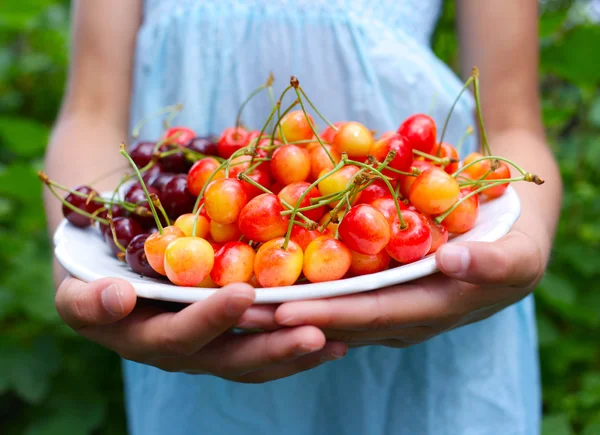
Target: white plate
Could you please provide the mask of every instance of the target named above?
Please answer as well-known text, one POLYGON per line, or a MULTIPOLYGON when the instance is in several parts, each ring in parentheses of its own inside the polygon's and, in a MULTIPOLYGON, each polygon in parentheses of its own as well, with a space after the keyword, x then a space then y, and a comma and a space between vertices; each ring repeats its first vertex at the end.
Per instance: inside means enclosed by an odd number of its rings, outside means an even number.
MULTIPOLYGON (((132 283, 138 296, 151 299, 188 303, 205 299, 216 290, 190 287, 180 287, 153 279, 141 276, 131 271, 126 264, 119 261, 114 257, 95 228, 80 229, 63 220, 54 235, 55 255, 63 267, 73 276, 87 282, 106 277, 115 277, 125 279, 132 283)), ((350 278, 332 282, 306 284, 256 290, 256 303, 278 303, 287 301, 331 297, 367 291, 414 280, 438 272, 434 256, 430 255, 417 262, 369 275, 350 278)), ((509 187, 504 195, 494 200, 481 204, 479 217, 473 229, 465 234, 453 238, 448 242, 477 241, 492 242, 507 234, 520 215, 520 201, 513 188, 509 187)))

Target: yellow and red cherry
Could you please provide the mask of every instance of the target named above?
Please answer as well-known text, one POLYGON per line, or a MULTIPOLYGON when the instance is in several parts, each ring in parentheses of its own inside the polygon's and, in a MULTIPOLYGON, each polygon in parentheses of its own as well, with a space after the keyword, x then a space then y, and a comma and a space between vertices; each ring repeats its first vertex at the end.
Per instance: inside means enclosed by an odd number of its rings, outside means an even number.
POLYGON ((218 244, 222 244, 233 241, 237 241, 242 235, 238 227, 238 223, 236 222, 229 224, 221 224, 215 221, 211 220, 209 223, 209 234, 211 239, 218 244))
POLYGON ((435 222, 431 217, 427 216, 426 219, 430 229, 432 236, 432 241, 430 249, 427 254, 427 255, 435 253, 439 247, 448 242, 449 234, 447 229, 443 226, 435 222))
MULTIPOLYGON (((393 197, 383 197, 381 198, 377 198, 369 204, 376 209, 389 221, 393 220, 397 216, 397 211, 393 197)), ((408 208, 403 202, 399 201, 398 205, 399 205, 400 210, 404 210, 408 208)))
POLYGON ((326 227, 322 233, 317 229, 313 230, 309 230, 303 227, 298 225, 294 225, 292 229, 290 239, 297 243, 301 248, 304 251, 309 244, 314 240, 319 237, 326 236, 331 236, 331 231, 326 227))
MULTIPOLYGON (((323 170, 329 171, 334 168, 334 164, 329 157, 329 156, 321 144, 317 142, 317 146, 312 147, 309 151, 310 167, 311 169, 309 178, 313 181, 317 179, 323 170)), ((341 154, 329 144, 324 144, 325 147, 337 165, 341 159, 341 154)))
POLYGON ((211 220, 221 224, 231 224, 237 221, 241 211, 247 203, 247 194, 241 182, 235 179, 229 178, 223 178, 211 182, 207 187, 204 194, 204 203, 207 213, 211 220))
MULTIPOLYGON (((286 202, 293 207, 296 207, 299 199, 311 185, 309 182, 298 182, 297 183, 293 183, 286 186, 278 193, 278 196, 281 200, 286 202)), ((301 208, 307 207, 312 205, 310 201, 312 199, 320 197, 320 191, 314 186, 301 201, 298 207, 301 208)), ((325 207, 322 206, 314 209, 303 211, 303 215, 314 221, 318 221, 325 212, 325 207)))
POLYGON ((272 194, 262 194, 250 200, 242 210, 239 216, 238 225, 240 232, 249 240, 257 242, 264 242, 282 236, 287 232, 289 221, 289 216, 281 216, 281 212, 286 210, 277 196, 272 194))
POLYGON ((174 225, 182 230, 185 235, 189 237, 193 236, 194 223, 196 220, 196 228, 195 237, 207 238, 209 233, 209 221, 206 217, 202 215, 198 215, 197 219, 195 213, 187 213, 178 217, 174 223, 174 225))
POLYGON ((323 282, 337 280, 341 278, 347 273, 351 266, 352 258, 350 249, 342 242, 334 238, 326 236, 315 238, 305 249, 304 256, 303 272, 305 277, 311 282, 323 282))
MULTIPOLYGON (((354 165, 344 165, 341 169, 325 178, 318 183, 318 188, 322 196, 331 195, 344 191, 350 184, 355 176, 360 170, 360 168, 354 165)), ((339 201, 333 201, 328 205, 333 208, 337 205, 339 201)), ((319 178, 325 175, 329 170, 323 170, 319 177, 319 178)), ((358 201, 361 195, 360 193, 355 197, 354 202, 358 201)))
POLYGON ((294 145, 285 145, 278 148, 273 152, 270 167, 271 172, 276 181, 284 185, 304 181, 308 178, 311 169, 309 153, 304 148, 294 145))
POLYGON ((417 176, 411 187, 409 198, 412 205, 420 212, 429 215, 437 215, 447 210, 456 203, 460 195, 460 188, 457 181, 439 167, 433 166, 417 176))
MULTIPOLYGON (((395 157, 390 161, 387 167, 404 172, 409 172, 413 161, 413 154, 412 149, 399 133, 394 135, 374 142, 369 152, 369 154, 376 158, 380 163, 384 161, 390 152, 393 151, 396 153, 395 157)), ((382 170, 384 175, 398 179, 402 175, 387 169, 382 170)))
POLYGON ((382 213, 371 205, 364 204, 360 204, 352 207, 344 217, 338 228, 338 232, 341 239, 349 248, 363 254, 373 255, 382 251, 390 240, 390 223, 382 213))
MULTIPOLYGON (((472 229, 476 222, 478 216, 479 206, 479 200, 478 195, 473 195, 459 204, 452 212, 445 217, 441 224, 445 228, 451 233, 456 234, 462 234, 472 229)), ((464 188, 460 190, 460 199, 471 193, 472 189, 464 188)))
MULTIPOLYGON (((484 179, 490 181, 510 178, 511 174, 510 169, 507 164, 503 161, 499 161, 499 167, 493 171, 488 174, 484 179)), ((482 191, 481 194, 485 196, 490 199, 496 198, 504 194, 508 186, 508 182, 497 186, 491 187, 482 191)))
POLYGON ((300 276, 303 266, 303 252, 299 245, 290 240, 286 249, 282 249, 286 238, 280 237, 268 241, 261 245, 256 254, 254 262, 254 272, 258 281, 262 287, 269 288, 267 287, 289 286, 294 284, 300 276))
POLYGON ((459 156, 457 150, 451 145, 445 142, 440 143, 442 144, 437 143, 434 147, 431 154, 440 158, 446 158, 457 161, 452 162, 445 166, 444 169, 448 174, 452 174, 458 170, 458 164, 459 156))
POLYGON ((150 235, 146 240, 144 244, 144 251, 149 264, 152 268, 154 270, 161 275, 166 276, 164 264, 165 251, 167 247, 172 241, 186 236, 180 228, 173 226, 168 226, 163 228, 162 235, 160 232, 156 232, 150 235))
MULTIPOLYGON (((392 195, 389 189, 383 180, 377 179, 368 186, 361 191, 360 200, 356 202, 361 203, 370 204, 377 199, 387 197, 391 198, 392 195)), ((395 188, 396 181, 390 181, 391 185, 395 188)))
POLYGON ((427 115, 423 114, 415 114, 406 119, 400 126, 397 132, 403 137, 409 146, 413 149, 421 151, 425 153, 431 154, 436 142, 436 137, 437 133, 435 121, 427 115))
POLYGON ((253 274, 255 251, 247 244, 240 242, 229 242, 224 245, 214 254, 214 264, 210 276, 214 283, 221 287, 233 283, 248 282, 253 274))
POLYGON ((385 249, 392 258, 400 263, 405 264, 411 263, 419 260, 425 256, 429 252, 432 242, 432 234, 426 219, 416 212, 407 210, 402 210, 402 216, 405 226, 403 229, 398 216, 390 223, 391 233, 390 241, 385 249))
POLYGON ((345 153, 351 158, 355 158, 364 159, 369 153, 374 141, 371 131, 361 124, 356 122, 347 122, 340 127, 339 130, 333 139, 333 145, 336 150, 341 153, 345 153))
MULTIPOLYGON (((474 180, 480 179, 490 172, 491 168, 491 159, 485 159, 471 165, 463 170, 461 173, 467 175, 474 180)), ((466 166, 484 157, 481 153, 473 152, 466 156, 463 162, 462 167, 466 166)))
POLYGON ((241 127, 232 127, 224 130, 218 140, 217 147, 219 156, 226 159, 230 157, 235 152, 247 145, 249 135, 248 131, 241 127))
MULTIPOLYGON (((320 136, 323 142, 330 144, 332 143, 334 138, 337 133, 337 131, 330 126, 328 126, 321 132, 320 136)), ((339 130, 346 122, 344 121, 339 121, 341 122, 336 122, 332 124, 339 130)))
POLYGON ((186 146, 196 137, 196 133, 192 129, 185 127, 178 126, 180 127, 172 127, 168 129, 164 132, 163 137, 164 141, 169 144, 174 144, 182 146, 186 146))
POLYGON ((386 270, 389 266, 391 258, 385 249, 378 253, 373 255, 363 254, 355 251, 351 251, 351 260, 350 273, 354 275, 366 275, 379 272, 386 270))
MULTIPOLYGON (((416 178, 416 176, 405 176, 400 177, 398 181, 400 184, 400 192, 404 198, 409 198, 410 189, 416 178)), ((416 169, 423 172, 432 167, 434 165, 428 161, 418 160, 414 160, 411 166, 410 172, 416 169)))
POLYGON ((180 237, 170 243, 165 250, 164 259, 164 267, 167 278, 173 283, 179 286, 197 286, 205 280, 212 270, 214 262, 214 251, 211 245, 204 239, 197 237, 180 237))
POLYGON ((288 142, 293 142, 311 139, 314 134, 311 125, 315 126, 311 115, 305 115, 302 110, 290 112, 283 117, 280 122, 280 129, 277 128, 278 138, 282 140, 281 132, 287 141, 288 142))
POLYGON ((190 192, 193 196, 198 196, 204 187, 208 179, 212 177, 211 181, 225 177, 225 171, 221 169, 222 170, 216 171, 220 164, 217 160, 211 157, 206 157, 195 162, 188 172, 187 178, 188 188, 190 192))
MULTIPOLYGON (((253 169, 245 174, 249 179, 269 190, 271 186, 271 179, 269 174, 261 163, 261 165, 253 169)), ((247 171, 250 168, 251 156, 241 156, 234 158, 231 162, 232 164, 229 171, 229 177, 233 178, 237 178, 240 173, 247 171)), ((243 186, 247 194, 248 199, 254 198, 265 191, 245 180, 241 180, 243 186)))

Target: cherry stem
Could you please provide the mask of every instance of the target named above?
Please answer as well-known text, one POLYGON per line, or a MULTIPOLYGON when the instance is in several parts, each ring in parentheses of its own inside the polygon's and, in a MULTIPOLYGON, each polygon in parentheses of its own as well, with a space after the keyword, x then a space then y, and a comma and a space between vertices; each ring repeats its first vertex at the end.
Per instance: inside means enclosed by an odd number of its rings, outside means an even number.
POLYGON ((485 156, 471 162, 468 164, 460 168, 455 172, 451 176, 455 178, 463 171, 468 168, 482 161, 487 160, 496 160, 503 161, 509 164, 519 171, 523 175, 527 174, 524 170, 511 160, 502 157, 496 156, 485 156))
POLYGON ((183 105, 181 103, 175 105, 167 106, 141 119, 134 127, 132 131, 132 136, 134 139, 138 137, 142 127, 153 117, 161 115, 165 113, 169 113, 178 112, 183 109, 183 105))
POLYGON ((366 164, 356 161, 346 159, 342 158, 345 163, 349 163, 372 171, 380 177, 384 182, 388 188, 394 200, 396 210, 399 218, 400 224, 400 228, 403 229, 407 228, 407 226, 403 219, 397 196, 395 195, 395 191, 386 176, 383 175, 379 170, 372 167, 366 164))
MULTIPOLYGON (((120 206, 128 211, 133 212, 135 209, 137 204, 135 204, 123 201, 115 201, 104 198, 96 194, 91 200, 97 203, 106 204, 113 206, 120 206)), ((79 197, 84 198, 89 198, 89 195, 69 188, 56 182, 52 180, 48 179, 47 183, 52 185, 54 187, 79 197)))
POLYGON ((441 215, 433 219, 437 224, 441 224, 441 222, 459 206, 465 201, 474 196, 487 189, 501 185, 506 183, 503 180, 498 182, 494 182, 481 187, 471 192, 463 197, 459 200, 449 209, 441 215))
POLYGON ((124 156, 128 161, 133 168, 141 186, 146 196, 148 203, 150 207, 158 229, 160 235, 163 235, 163 227, 161 223, 155 208, 154 204, 150 195, 147 189, 144 181, 140 172, 135 163, 129 155, 125 149, 125 145, 121 144, 120 150, 120 154, 124 156))
MULTIPOLYGON (((277 102, 273 107, 266 121, 261 130, 259 136, 255 139, 257 144, 253 145, 254 149, 256 149, 262 138, 265 131, 273 117, 276 112, 280 106, 280 102, 277 102)), ((250 161, 250 165, 252 165, 253 164, 256 153, 252 153, 252 156, 250 161)), ((272 145, 272 141, 271 139, 270 145, 272 145)))
MULTIPOLYGON (((284 90, 280 96, 276 107, 278 119, 272 131, 270 146, 272 146, 276 131, 279 126, 279 132, 280 132, 283 143, 287 143, 285 136, 280 126, 280 122, 282 118, 288 112, 281 113, 281 104, 286 93, 291 89, 292 89, 292 85, 288 85, 284 90)), ((295 101, 288 109, 289 110, 296 105, 295 101)))
MULTIPOLYGON (((301 97, 300 92, 296 86, 295 91, 298 97, 298 100, 300 104, 304 114, 313 133, 317 139, 323 149, 334 166, 337 164, 337 163, 323 142, 319 135, 315 129, 313 124, 310 119, 307 113, 301 97)), ((332 126, 337 132, 339 130, 332 126)))
POLYGON ((299 90, 309 104, 321 119, 330 127, 336 132, 340 130, 333 124, 324 116, 321 113, 311 101, 301 86, 299 86, 296 90, 300 89, 299 90))
POLYGON ((502 179, 494 179, 488 180, 484 179, 474 180, 470 180, 459 182, 459 186, 463 187, 464 186, 475 186, 483 184, 496 183, 494 182, 509 183, 514 182, 525 181, 525 176, 521 176, 523 177, 518 177, 502 179))
POLYGON ((245 107, 252 99, 255 96, 263 90, 271 86, 274 80, 273 74, 270 73, 269 77, 265 83, 253 91, 242 104, 239 109, 236 119, 236 131, 240 127, 241 119, 242 114, 245 107))
POLYGON ((482 110, 480 99, 479 69, 475 65, 472 70, 472 75, 474 82, 473 84, 475 101, 476 101, 477 116, 479 124, 481 134, 482 138, 482 147, 485 155, 492 155, 488 140, 486 131, 484 125, 483 119, 482 110))
POLYGON ((64 205, 75 212, 81 215, 89 218, 93 221, 97 221, 107 226, 109 223, 107 220, 94 215, 87 212, 73 205, 67 201, 57 193, 53 186, 46 182, 47 187, 56 198, 64 205))
MULTIPOLYGON (((451 163, 455 163, 459 162, 455 159, 441 158, 439 156, 435 156, 427 153, 425 153, 419 150, 413 149, 413 153, 417 155, 425 158, 432 161, 433 162, 442 165, 447 165, 451 163)), ((441 149, 441 147, 437 150, 441 149)))
POLYGON ((108 215, 107 216, 108 220, 110 229, 111 231, 113 240, 118 249, 122 252, 126 252, 126 248, 123 247, 118 240, 116 233, 116 230, 114 226, 114 222, 111 214, 110 214, 108 215))
POLYGON ((473 132, 473 127, 469 126, 459 141, 456 148, 457 153, 460 157, 461 153, 462 147, 468 136, 469 137, 473 132))
MULTIPOLYGON (((473 76, 470 76, 465 83, 463 87, 455 99, 451 107, 447 116, 446 117, 445 121, 440 138, 439 143, 440 144, 443 142, 451 116, 459 100, 462 95, 469 87, 473 81, 473 76)), ((441 151, 441 147, 442 146, 438 147, 437 156, 439 157, 441 151)))
POLYGON ((150 194, 150 196, 154 205, 161 213, 167 224, 168 225, 170 224, 170 220, 165 210, 160 201, 159 197, 155 194, 150 194))
POLYGON ((312 183, 302 194, 298 199, 292 211, 288 227, 282 249, 286 250, 291 236, 291 232, 293 227, 293 223, 300 207, 300 205, 304 199, 313 188, 320 182, 329 176, 334 174, 342 168, 346 164, 341 160, 333 169, 328 172, 324 174, 312 183))

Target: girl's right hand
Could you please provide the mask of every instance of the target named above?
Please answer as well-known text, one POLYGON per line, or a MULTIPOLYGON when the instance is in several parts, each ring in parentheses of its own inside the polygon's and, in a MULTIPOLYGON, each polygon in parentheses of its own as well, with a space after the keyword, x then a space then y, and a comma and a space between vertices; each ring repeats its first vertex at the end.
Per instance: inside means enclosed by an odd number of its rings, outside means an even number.
POLYGON ((346 345, 340 342, 327 342, 322 331, 312 326, 277 329, 273 314, 276 306, 251 307, 256 295, 254 289, 246 284, 233 284, 221 289, 205 300, 191 304, 175 313, 138 299, 131 284, 121 279, 104 278, 88 284, 73 278, 68 278, 60 284, 55 301, 58 312, 63 320, 79 334, 116 352, 123 358, 154 366, 166 371, 194 374, 210 374, 229 380, 246 383, 261 383, 293 375, 313 368, 325 362, 343 357, 347 351, 346 345), (242 335, 232 335, 227 332, 236 325, 254 327, 273 331, 242 335))

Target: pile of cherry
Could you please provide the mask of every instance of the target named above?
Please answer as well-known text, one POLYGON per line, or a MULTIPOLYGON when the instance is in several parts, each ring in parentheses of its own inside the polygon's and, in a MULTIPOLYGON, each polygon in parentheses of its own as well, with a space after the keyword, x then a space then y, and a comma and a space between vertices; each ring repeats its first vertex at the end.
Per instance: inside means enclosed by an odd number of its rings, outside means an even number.
MULTIPOLYGON (((239 281, 263 287, 285 286, 306 282, 321 282, 379 272, 396 265, 412 263, 437 250, 451 235, 468 232, 477 220, 480 201, 501 197, 510 182, 527 181, 540 184, 544 181, 509 160, 490 154, 480 111, 479 120, 483 135, 482 153, 471 153, 460 163, 457 148, 437 138, 436 122, 424 113, 408 117, 397 130, 378 135, 356 121, 329 123, 314 107, 294 77, 285 92, 295 92, 298 98, 284 111, 280 96, 262 130, 250 131, 239 125, 224 130, 218 138, 199 137, 188 127, 167 128, 158 142, 140 141, 120 150, 134 171, 126 176, 111 197, 102 197, 88 185, 69 190, 40 173, 40 177, 63 204, 64 217, 72 224, 83 228, 97 223, 109 249, 135 272, 147 277, 167 277, 172 283, 182 286, 216 287, 239 281), (304 110, 307 102, 328 125, 318 133, 314 119, 304 110), (65 199, 57 191, 67 191, 65 199), (510 165, 517 175, 511 176, 510 165)), ((475 93, 478 101, 477 77, 474 72, 475 93)))

